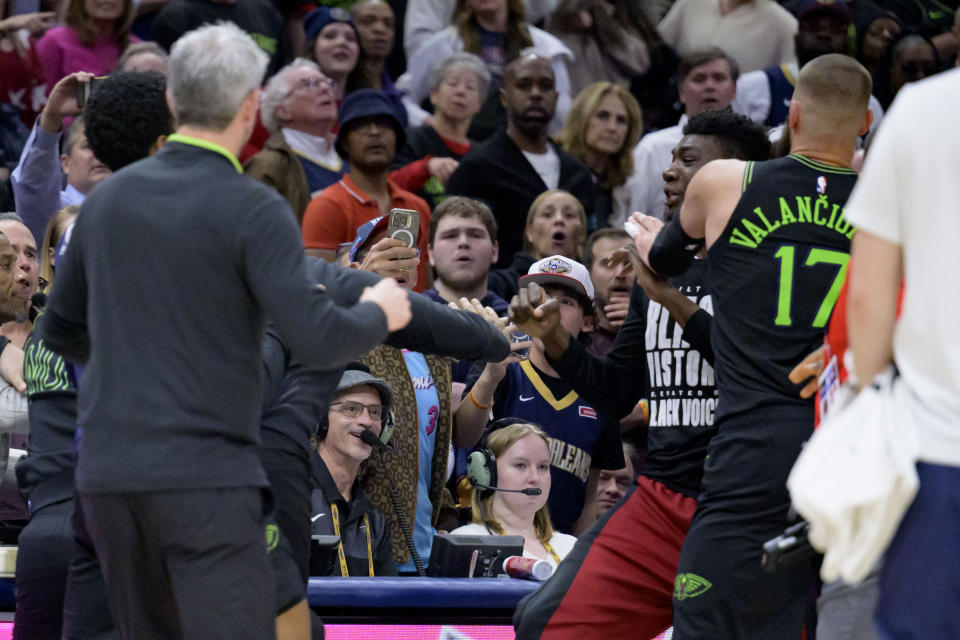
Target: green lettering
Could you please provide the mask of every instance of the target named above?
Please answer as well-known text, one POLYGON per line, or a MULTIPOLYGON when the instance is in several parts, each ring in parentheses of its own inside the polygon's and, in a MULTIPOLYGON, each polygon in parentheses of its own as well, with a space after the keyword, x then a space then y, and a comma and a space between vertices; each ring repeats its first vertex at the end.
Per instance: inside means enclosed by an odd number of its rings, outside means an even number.
POLYGON ((797 196, 796 198, 798 209, 798 222, 812 222, 812 210, 811 201, 809 196, 797 196))
POLYGON ((829 221, 827 225, 828 228, 833 229, 835 220, 837 213, 840 208, 840 204, 834 204, 832 207, 831 213, 829 221))
POLYGON ((743 221, 743 225, 754 239, 754 241, 758 244, 762 241, 767 234, 767 232, 763 230, 748 220, 744 219, 743 221))
POLYGON ((820 209, 822 205, 825 209, 829 207, 829 203, 825 195, 820 195, 817 199, 814 208, 814 222, 819 226, 825 226, 827 221, 826 219, 820 217, 820 209))
POLYGON ((760 207, 755 207, 754 212, 761 220, 764 224, 768 233, 773 231, 780 227, 781 223, 778 221, 773 225, 769 222, 763 213, 760 207))
POLYGON ((757 248, 757 243, 752 241, 739 229, 734 228, 731 232, 729 242, 732 244, 736 244, 754 249, 757 248))
POLYGON ((797 220, 784 197, 779 198, 781 214, 781 221, 783 225, 795 223, 797 220))

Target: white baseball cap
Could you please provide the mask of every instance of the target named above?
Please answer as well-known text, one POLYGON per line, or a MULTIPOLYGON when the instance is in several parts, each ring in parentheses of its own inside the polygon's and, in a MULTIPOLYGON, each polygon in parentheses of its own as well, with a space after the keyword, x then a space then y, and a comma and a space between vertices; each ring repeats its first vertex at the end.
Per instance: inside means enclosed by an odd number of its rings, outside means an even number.
POLYGON ((590 300, 594 300, 594 288, 588 272, 585 266, 578 262, 560 255, 554 255, 535 262, 530 268, 527 275, 521 277, 517 282, 522 289, 531 282, 545 285, 550 284, 564 285, 573 289, 590 300))

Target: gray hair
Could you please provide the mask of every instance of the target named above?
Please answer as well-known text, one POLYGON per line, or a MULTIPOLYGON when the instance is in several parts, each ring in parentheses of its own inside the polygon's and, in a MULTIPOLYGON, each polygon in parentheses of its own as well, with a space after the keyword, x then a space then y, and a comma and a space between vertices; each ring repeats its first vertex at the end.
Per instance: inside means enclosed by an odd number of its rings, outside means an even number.
POLYGON ((278 131, 281 127, 275 112, 276 108, 288 97, 294 87, 291 77, 294 70, 306 68, 320 72, 319 66, 312 60, 300 57, 288 64, 278 71, 268 82, 261 95, 261 103, 260 118, 266 129, 272 133, 278 131))
POLYGON ((142 54, 152 54, 160 58, 166 65, 168 61, 168 56, 164 49, 155 42, 149 41, 137 42, 129 45, 124 51, 118 60, 115 66, 116 71, 124 71, 126 65, 132 57, 142 54))
POLYGON ((482 102, 486 95, 491 81, 491 74, 482 60, 474 54, 462 52, 453 54, 444 59, 441 63, 432 69, 429 76, 429 84, 431 91, 435 91, 439 88, 447 74, 453 67, 462 65, 473 71, 477 78, 480 98, 482 102))
POLYGON ((19 223, 24 224, 23 220, 16 212, 12 211, 8 211, 0 213, 0 222, 7 221, 11 221, 19 223))
POLYGON ((167 86, 173 102, 174 114, 179 125, 188 125, 222 132, 234 119, 247 96, 259 87, 269 61, 268 57, 256 44, 253 39, 233 23, 220 22, 214 25, 207 25, 187 33, 174 43, 169 60, 167 86))

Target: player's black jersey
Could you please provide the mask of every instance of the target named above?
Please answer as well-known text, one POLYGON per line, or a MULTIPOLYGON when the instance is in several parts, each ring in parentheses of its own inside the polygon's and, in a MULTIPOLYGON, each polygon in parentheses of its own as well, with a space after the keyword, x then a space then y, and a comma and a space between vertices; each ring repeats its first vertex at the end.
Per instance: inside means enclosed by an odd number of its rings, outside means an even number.
POLYGON ((853 170, 823 164, 797 154, 779 159, 746 165, 742 196, 722 234, 709 251, 710 282, 715 310, 712 337, 716 358, 717 387, 719 392, 718 418, 764 406, 812 406, 811 401, 799 398, 799 387, 789 382, 789 371, 819 345, 846 275, 850 242, 854 229, 844 218, 844 207, 857 178, 853 170))

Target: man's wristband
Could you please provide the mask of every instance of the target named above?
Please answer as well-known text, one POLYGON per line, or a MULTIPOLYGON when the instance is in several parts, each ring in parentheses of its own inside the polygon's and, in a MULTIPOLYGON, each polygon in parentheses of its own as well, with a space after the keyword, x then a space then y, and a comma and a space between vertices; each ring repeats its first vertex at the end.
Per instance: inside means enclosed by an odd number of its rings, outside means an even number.
POLYGON ((474 398, 473 391, 472 387, 468 394, 468 396, 471 402, 477 409, 482 410, 489 410, 493 405, 482 405, 474 398))

